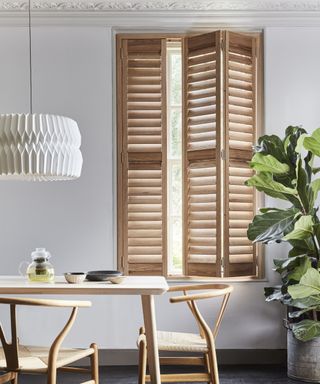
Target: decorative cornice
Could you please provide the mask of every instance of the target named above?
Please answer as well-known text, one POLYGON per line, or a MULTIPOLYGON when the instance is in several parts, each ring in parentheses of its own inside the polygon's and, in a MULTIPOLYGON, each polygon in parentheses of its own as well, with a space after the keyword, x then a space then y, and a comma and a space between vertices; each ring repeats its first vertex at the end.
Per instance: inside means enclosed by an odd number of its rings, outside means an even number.
MULTIPOLYGON (((91 11, 96 11, 100 12, 105 11, 172 11, 210 11, 214 12, 227 11, 277 12, 281 11, 290 12, 309 12, 320 11, 320 0, 307 0, 303 1, 289 0, 233 0, 229 1, 217 0, 102 0, 98 1, 90 0, 32 0, 32 9, 40 11, 91 11)), ((0 1, 0 11, 26 11, 28 7, 28 2, 24 0, 0 1)))
MULTIPOLYGON (((180 33, 184 32, 217 28, 244 28, 258 30, 268 27, 282 27, 286 26, 305 27, 320 27, 320 0, 307 0, 301 1, 293 0, 220 0, 31 0, 31 6, 33 14, 32 24, 44 26, 54 25, 107 26, 116 31, 136 32, 165 30, 175 31, 180 33)), ((28 0, 0 0, 0 26, 27 26, 27 20, 28 0)))

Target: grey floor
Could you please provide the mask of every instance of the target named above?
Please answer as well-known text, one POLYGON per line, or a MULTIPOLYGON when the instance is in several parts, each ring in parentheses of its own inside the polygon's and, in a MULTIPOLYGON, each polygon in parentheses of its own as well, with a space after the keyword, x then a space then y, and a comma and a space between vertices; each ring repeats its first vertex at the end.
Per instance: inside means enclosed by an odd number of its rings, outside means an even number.
MULTIPOLYGON (((220 369, 220 384, 281 384, 298 383, 298 381, 294 381, 287 378, 285 367, 265 365, 263 366, 222 366, 220 369)), ((101 370, 101 379, 100 384, 137 384, 137 371, 136 367, 103 367, 101 370)), ((64 374, 59 376, 58 383, 61 384, 74 384, 79 383, 82 381, 89 380, 85 376, 73 374, 64 374)), ((18 384, 45 384, 45 380, 44 377, 36 376, 22 376, 18 384)))

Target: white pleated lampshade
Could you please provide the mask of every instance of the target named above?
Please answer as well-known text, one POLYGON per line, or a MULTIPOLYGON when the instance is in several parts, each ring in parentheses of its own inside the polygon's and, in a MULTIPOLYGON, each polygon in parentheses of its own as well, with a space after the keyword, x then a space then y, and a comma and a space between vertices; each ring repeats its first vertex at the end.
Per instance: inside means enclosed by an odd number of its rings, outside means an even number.
POLYGON ((77 178, 81 175, 82 161, 82 157, 80 149, 81 141, 81 137, 77 123, 73 120, 69 118, 61 116, 46 114, 0 114, 0 179, 25 180, 43 181, 48 180, 68 180, 77 178))

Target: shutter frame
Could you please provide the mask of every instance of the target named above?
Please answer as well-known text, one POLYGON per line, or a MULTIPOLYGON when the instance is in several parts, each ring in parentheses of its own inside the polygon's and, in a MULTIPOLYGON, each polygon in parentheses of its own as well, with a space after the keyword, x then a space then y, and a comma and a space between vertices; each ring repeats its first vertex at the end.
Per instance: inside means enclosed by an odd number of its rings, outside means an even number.
MULTIPOLYGON (((192 208, 192 199, 199 199, 199 195, 192 195, 192 189, 191 184, 197 182, 197 178, 192 177, 192 173, 197 166, 201 170, 197 173, 205 175, 210 175, 215 167, 216 186, 215 199, 215 232, 221 227, 220 190, 221 179, 219 170, 221 166, 220 128, 221 116, 221 109, 220 76, 216 76, 221 70, 221 31, 183 38, 183 88, 184 92, 183 105, 183 162, 184 166, 183 183, 183 212, 184 274, 190 276, 221 277, 221 236, 215 236, 214 227, 205 220, 206 212, 200 211, 201 203, 196 205, 197 208, 192 208), (215 143, 210 140, 199 145, 197 141, 193 141, 191 135, 196 136, 197 132, 201 132, 199 141, 204 136, 206 140, 215 134, 215 143), (203 116, 208 116, 199 121, 205 129, 197 128, 198 121, 192 118, 196 114, 201 117, 201 111, 205 111, 203 116), (212 254, 216 262, 208 261, 205 255, 201 256, 202 252, 212 254), (207 121, 210 127, 215 115, 215 127, 214 131, 206 127, 207 121), (202 237, 212 230, 212 242, 210 243, 210 237, 202 237), (196 231, 199 233, 198 237, 192 233, 196 231), (207 109, 212 107, 212 115, 207 109), (193 215, 201 220, 192 219, 193 215), (215 95, 214 103, 210 100, 215 95), (214 249, 214 236, 215 238, 215 252, 214 249), (209 224, 209 229, 204 228, 209 224), (199 257, 196 253, 200 252, 199 257), (195 51, 196 55, 192 56, 195 51)), ((212 201, 213 195, 209 192, 205 198, 205 205, 210 209, 208 201, 212 201)), ((210 176, 205 176, 198 180, 210 180, 210 176)), ((210 210, 207 216, 210 217, 210 210)), ((210 184, 205 188, 210 188, 210 184)))
POLYGON ((252 155, 251 145, 255 145, 261 122, 259 118, 260 114, 258 102, 262 97, 261 86, 257 87, 257 82, 261 81, 259 71, 261 66, 259 61, 260 55, 260 35, 246 34, 224 31, 224 38, 224 149, 225 153, 224 170, 224 209, 225 213, 224 230, 224 277, 255 276, 261 273, 261 262, 258 270, 258 252, 261 253, 261 248, 249 241, 246 234, 247 226, 254 216, 260 198, 255 190, 242 186, 244 180, 250 177, 252 171, 249 165, 252 155), (242 187, 236 187, 240 182, 242 187), (239 121, 235 125, 233 121, 239 121), (237 207, 243 206, 242 210, 237 207))
POLYGON ((167 155, 166 130, 166 39, 160 36, 125 36, 117 35, 117 84, 118 152, 117 156, 118 168, 118 262, 125 274, 134 274, 167 275, 166 235, 167 215, 166 159, 167 155))

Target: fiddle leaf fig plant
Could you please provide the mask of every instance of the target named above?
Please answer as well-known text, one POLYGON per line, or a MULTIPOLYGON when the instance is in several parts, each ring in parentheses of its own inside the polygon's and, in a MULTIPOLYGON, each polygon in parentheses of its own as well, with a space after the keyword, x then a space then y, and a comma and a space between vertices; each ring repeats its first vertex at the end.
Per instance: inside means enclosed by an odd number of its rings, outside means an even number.
POLYGON ((320 223, 318 212, 317 198, 320 190, 320 177, 316 178, 320 168, 313 165, 320 156, 320 128, 315 130, 310 136, 302 127, 290 126, 285 131, 285 137, 281 138, 275 135, 265 135, 259 138, 258 143, 254 148, 254 154, 250 163, 255 173, 246 183, 247 186, 253 187, 271 197, 286 201, 289 205, 286 209, 272 208, 262 208, 248 227, 247 236, 252 242, 273 243, 288 242, 291 246, 287 259, 274 259, 274 270, 280 274, 282 284, 278 286, 265 288, 266 301, 279 301, 288 307, 288 317, 287 321, 296 338, 303 341, 307 341, 320 336, 320 247, 320 223))

